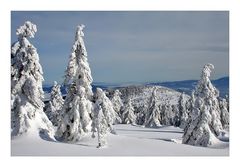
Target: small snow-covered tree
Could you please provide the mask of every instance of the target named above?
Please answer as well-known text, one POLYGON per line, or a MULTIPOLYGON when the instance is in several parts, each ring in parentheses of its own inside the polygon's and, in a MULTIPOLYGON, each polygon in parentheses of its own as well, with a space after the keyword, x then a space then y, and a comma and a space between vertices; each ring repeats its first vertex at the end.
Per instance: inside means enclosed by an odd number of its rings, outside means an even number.
POLYGON ((185 94, 183 93, 181 93, 178 103, 179 110, 180 120, 180 128, 184 129, 187 125, 188 123, 188 112, 186 104, 187 102, 185 99, 185 94))
POLYGON ((17 29, 18 41, 12 44, 11 51, 11 107, 12 117, 11 119, 12 135, 20 135, 27 132, 31 131, 39 131, 43 132, 50 137, 53 138, 54 132, 52 124, 47 117, 43 110, 44 104, 42 100, 43 96, 42 84, 43 80, 43 75, 42 68, 39 62, 39 57, 36 49, 28 40, 28 38, 34 38, 35 33, 37 32, 37 28, 35 24, 31 23, 30 21, 26 21, 23 26, 21 26, 17 29))
POLYGON ((155 88, 152 93, 152 95, 150 99, 150 102, 148 110, 146 114, 145 121, 144 125, 148 127, 156 127, 161 126, 160 122, 161 120, 159 104, 158 104, 156 93, 157 90, 155 88))
POLYGON ((98 147, 101 147, 106 145, 107 141, 106 142, 107 133, 110 132, 114 134, 116 134, 115 130, 112 125, 113 125, 115 119, 115 115, 116 113, 113 108, 113 106, 111 102, 106 95, 102 89, 98 88, 97 87, 96 92, 94 97, 95 102, 95 106, 92 115, 93 119, 92 124, 92 137, 95 137, 94 133, 97 132, 98 136, 98 147))
POLYGON ((228 130, 229 128, 229 114, 227 100, 223 98, 224 99, 221 99, 219 103, 221 112, 221 121, 223 128, 228 130))
POLYGON ((50 100, 51 100, 53 105, 56 109, 57 110, 61 110, 64 103, 64 99, 62 98, 62 94, 60 88, 62 87, 55 81, 54 80, 54 84, 51 90, 50 96, 50 100))
POLYGON ((57 121, 53 119, 55 119, 55 112, 56 110, 53 105, 51 101, 49 101, 46 107, 45 112, 48 118, 52 123, 55 127, 56 125, 52 122, 54 121, 55 122, 57 121))
POLYGON ((122 117, 122 122, 126 124, 135 124, 136 122, 136 115, 134 113, 134 107, 132 105, 131 99, 129 98, 126 105, 123 110, 122 117))
POLYGON ((107 134, 109 131, 109 125, 107 120, 104 114, 101 106, 102 104, 100 100, 98 100, 95 104, 94 112, 93 116, 92 127, 92 132, 93 132, 92 136, 93 138, 95 137, 94 133, 97 132, 98 138, 98 146, 96 147, 100 148, 106 145, 107 143, 107 139, 106 141, 107 135, 107 134))
POLYGON ((84 34, 83 31, 84 25, 79 25, 77 29, 75 37, 75 41, 72 48, 72 52, 70 58, 67 68, 65 72, 65 79, 64 84, 68 86, 67 95, 61 113, 61 117, 60 125, 58 129, 58 135, 64 139, 62 140, 69 141, 76 141, 86 132, 90 131, 91 120, 90 115, 92 112, 92 102, 93 95, 92 88, 91 84, 93 80, 92 81, 91 71, 87 59, 87 54, 85 46, 83 39, 84 34))
POLYGON ((56 83, 58 82, 54 81, 54 84, 51 90, 50 96, 50 100, 48 105, 46 109, 46 113, 48 117, 53 124, 54 126, 58 126, 60 119, 60 113, 62 109, 64 102, 64 100, 63 100, 60 88, 61 86, 56 83))
POLYGON ((115 131, 112 125, 114 124, 116 119, 116 115, 117 115, 113 108, 113 106, 110 100, 106 95, 102 89, 101 88, 97 88, 96 90, 95 99, 95 103, 99 104, 100 105, 101 105, 102 110, 105 117, 112 133, 115 133, 115 131))
POLYGON ((117 88, 114 92, 113 96, 111 100, 111 101, 113 105, 114 110, 117 114, 116 117, 116 121, 114 122, 119 123, 123 122, 122 121, 120 117, 121 114, 120 113, 122 109, 123 105, 123 104, 122 100, 120 96, 121 96, 121 93, 117 88))
POLYGON ((177 105, 172 105, 173 120, 173 126, 179 127, 180 125, 180 115, 179 110, 177 105))
POLYGON ((169 125, 167 126, 173 125, 174 114, 173 112, 172 105, 168 104, 166 104, 162 106, 163 111, 162 112, 162 119, 163 125, 169 125))
POLYGON ((211 83, 210 79, 209 79, 211 71, 215 68, 212 64, 206 64, 203 69, 201 77, 192 96, 192 110, 190 113, 189 125, 185 128, 183 138, 183 143, 193 145, 207 146, 213 144, 216 138, 216 136, 220 135, 222 130, 222 125, 220 121, 220 110, 217 97, 219 96, 219 92, 218 91, 211 83))

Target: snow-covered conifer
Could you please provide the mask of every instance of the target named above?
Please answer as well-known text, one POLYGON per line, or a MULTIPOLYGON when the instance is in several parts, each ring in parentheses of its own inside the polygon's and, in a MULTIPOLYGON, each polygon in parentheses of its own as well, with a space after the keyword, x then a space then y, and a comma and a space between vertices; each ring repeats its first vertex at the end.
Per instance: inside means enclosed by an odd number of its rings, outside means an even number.
POLYGON ((129 98, 126 105, 123 110, 122 117, 122 122, 126 124, 135 124, 136 122, 136 115, 134 113, 134 107, 132 105, 131 99, 129 98))
POLYGON ((43 80, 43 75, 42 68, 39 62, 39 57, 36 49, 28 40, 28 38, 34 38, 35 33, 37 32, 37 28, 35 24, 31 23, 30 21, 26 21, 23 26, 21 26, 17 29, 18 41, 12 44, 11 51, 11 102, 11 107, 12 117, 11 119, 12 135, 20 135, 27 132, 31 131, 39 131, 43 132, 50 137, 53 138, 54 132, 52 125, 43 110, 44 104, 42 100, 43 96, 42 84, 43 80))
POLYGON ((55 80, 54 83, 54 84, 51 90, 50 96, 50 100, 48 105, 46 109, 46 113, 48 117, 53 124, 54 126, 58 126, 60 119, 60 113, 62 109, 64 102, 64 100, 63 100, 60 88, 60 84, 59 86, 55 80))
POLYGON ((72 52, 70 58, 67 69, 65 72, 65 79, 64 84, 68 86, 67 95, 61 113, 61 117, 60 125, 58 129, 58 135, 64 139, 62 140, 69 141, 76 141, 85 133, 83 132, 88 132, 91 124, 90 114, 92 113, 92 98, 93 94, 91 85, 92 81, 91 71, 87 59, 87 54, 85 46, 83 39, 84 34, 83 31, 84 25, 79 25, 77 29, 75 37, 75 41, 72 48, 72 52))
POLYGON ((118 90, 115 90, 112 98, 111 101, 113 105, 114 110, 117 114, 116 121, 116 123, 121 123, 122 121, 120 117, 121 114, 120 113, 122 109, 123 105, 123 104, 122 100, 120 96, 121 96, 121 92, 117 89, 118 90))
POLYGON ((114 124, 116 119, 117 113, 114 111, 113 106, 110 100, 106 95, 102 89, 101 88, 97 88, 96 91, 95 99, 95 103, 100 104, 104 115, 106 119, 111 131, 113 132, 114 130, 112 126, 114 124))
POLYGON ((210 79, 209 79, 211 71, 215 68, 212 64, 206 64, 203 69, 201 77, 192 96, 192 111, 190 112, 189 121, 189 125, 185 128, 183 138, 183 143, 192 145, 207 146, 213 144, 216 139, 216 136, 220 135, 222 130, 222 126, 220 120, 220 110, 217 97, 219 96, 219 92, 218 91, 211 83, 210 79))
POLYGON ((101 105, 102 107, 102 102, 99 100, 97 100, 95 104, 94 113, 92 124, 92 133, 93 131, 92 137, 95 137, 94 133, 97 132, 98 138, 98 146, 96 147, 100 148, 106 145, 107 143, 106 136, 107 138, 107 133, 109 132, 109 128, 110 128, 107 120, 104 114, 101 105))
POLYGON ((188 102, 183 98, 185 98, 185 94, 183 92, 180 96, 178 103, 179 110, 180 120, 180 128, 184 129, 187 125, 188 123, 188 112, 186 104, 188 102))
POLYGON ((172 105, 173 120, 173 126, 179 127, 180 125, 180 115, 178 105, 172 105))
POLYGON ((116 134, 116 132, 112 125, 113 125, 115 119, 115 115, 116 113, 113 108, 113 106, 111 102, 106 95, 102 89, 98 88, 97 87, 96 92, 94 98, 95 102, 94 109, 92 115, 93 119, 92 124, 92 137, 95 137, 94 133, 97 132, 98 136, 98 147, 101 147, 107 144, 106 140, 107 134, 109 132, 116 134))
POLYGON ((173 125, 174 115, 172 107, 173 106, 169 104, 165 104, 162 108, 163 108, 162 115, 163 113, 163 120, 162 118, 163 125, 169 125, 167 126, 172 125, 173 125))
POLYGON ((221 99, 219 103, 220 103, 221 117, 221 122, 224 129, 229 129, 229 114, 227 100, 223 98, 224 99, 221 99))
POLYGON ((160 110, 158 102, 156 98, 157 97, 156 94, 156 89, 154 89, 152 93, 152 95, 150 99, 150 102, 148 110, 146 114, 145 121, 144 125, 148 127, 157 127, 161 125, 160 122, 161 121, 160 110))

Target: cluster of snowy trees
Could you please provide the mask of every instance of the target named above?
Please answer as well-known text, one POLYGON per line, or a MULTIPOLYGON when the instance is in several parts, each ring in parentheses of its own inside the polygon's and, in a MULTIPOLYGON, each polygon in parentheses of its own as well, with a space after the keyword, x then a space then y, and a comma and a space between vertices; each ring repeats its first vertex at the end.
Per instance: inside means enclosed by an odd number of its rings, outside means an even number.
POLYGON ((69 142, 77 142, 85 134, 92 131, 98 133, 98 146, 100 147, 106 145, 106 136, 108 132, 116 133, 112 125, 120 120, 120 117, 114 109, 119 110, 118 106, 114 106, 110 100, 99 87, 94 95, 91 85, 92 81, 91 71, 88 62, 87 53, 83 39, 84 35, 83 31, 84 25, 78 26, 76 32, 75 39, 67 68, 65 72, 65 78, 64 83, 67 87, 67 95, 65 100, 63 100, 60 89, 60 86, 55 81, 50 94, 50 100, 44 113, 43 92, 42 88, 43 76, 42 68, 39 62, 39 57, 36 49, 28 40, 28 38, 33 38, 37 30, 36 25, 28 21, 17 29, 18 41, 14 43, 11 48, 11 122, 12 136, 16 136, 31 132, 43 133, 55 141, 55 137, 62 141, 69 142), (57 127, 57 131, 53 130, 55 125, 57 127))
POLYGON ((211 64, 206 64, 202 71, 201 78, 198 83, 190 98, 188 98, 183 92, 179 97, 177 104, 163 103, 157 98, 157 87, 153 89, 148 104, 144 104, 142 109, 138 109, 134 106, 131 98, 123 99, 119 90, 115 90, 112 96, 108 97, 102 89, 98 88, 93 92, 91 85, 93 81, 88 61, 87 54, 83 38, 84 36, 83 30, 85 26, 80 24, 77 28, 74 41, 65 74, 64 86, 68 88, 65 101, 61 95, 60 85, 55 81, 50 94, 50 99, 44 110, 42 83, 44 81, 42 68, 39 62, 39 57, 36 48, 27 39, 33 38, 37 30, 36 25, 28 21, 17 29, 18 41, 12 44, 11 51, 11 120, 12 136, 19 135, 33 131, 47 135, 50 138, 66 142, 76 142, 80 140, 82 136, 91 132, 93 138, 97 132, 98 142, 98 148, 106 145, 107 133, 117 134, 112 126, 119 123, 130 124, 134 125, 139 124, 148 127, 158 127, 162 125, 172 125, 184 129, 183 143, 192 145, 205 146, 212 145, 219 135, 222 135, 229 127, 229 103, 228 98, 219 98, 219 92, 212 84, 209 78, 211 72, 215 67, 211 64))

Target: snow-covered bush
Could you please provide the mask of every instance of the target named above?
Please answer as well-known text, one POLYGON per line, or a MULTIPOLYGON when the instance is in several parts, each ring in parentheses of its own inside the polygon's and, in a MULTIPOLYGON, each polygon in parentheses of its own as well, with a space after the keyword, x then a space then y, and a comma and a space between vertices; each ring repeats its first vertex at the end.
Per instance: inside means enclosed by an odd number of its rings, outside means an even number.
POLYGON ((159 104, 156 98, 157 97, 156 94, 156 89, 154 89, 152 93, 152 95, 150 99, 149 107, 145 117, 145 121, 144 125, 148 127, 157 127, 161 125, 160 123, 161 119, 160 112, 159 104))
POLYGON ((214 68, 215 67, 211 64, 206 64, 203 69, 202 72, 201 78, 198 83, 193 94, 192 95, 192 110, 190 113, 189 121, 189 125, 185 128, 182 142, 186 144, 195 145, 206 146, 210 145, 214 143, 216 139, 216 136, 220 135, 222 131, 222 125, 220 121, 220 110, 217 97, 219 96, 219 92, 218 91, 212 84, 209 78, 211 72, 214 68))
POLYGON ((16 33, 18 36, 18 41, 12 44, 11 51, 11 107, 12 117, 11 119, 12 135, 20 135, 29 131, 34 130, 38 132, 43 132, 53 138, 54 132, 52 124, 47 117, 43 110, 44 104, 42 100, 43 96, 42 84, 43 80, 43 75, 42 68, 39 62, 39 57, 36 48, 29 42, 27 38, 33 38, 37 30, 37 26, 29 21, 26 21, 23 26, 20 26, 16 33))
POLYGON ((72 51, 65 75, 65 79, 64 84, 68 86, 67 95, 61 112, 60 123, 58 130, 58 134, 64 141, 68 141, 72 142, 76 141, 86 132, 90 131, 91 120, 90 115, 92 112, 92 99, 93 94, 91 85, 92 81, 91 71, 87 59, 87 54, 85 46, 83 39, 84 34, 82 30, 85 26, 80 24, 77 28, 75 37, 75 41, 72 48, 72 51))
POLYGON ((54 84, 51 90, 50 96, 50 100, 49 103, 46 108, 46 111, 45 111, 49 119, 53 124, 54 126, 58 126, 60 119, 60 113, 62 109, 64 102, 64 100, 63 100, 60 88, 61 86, 56 83, 58 82, 54 81, 54 84))
POLYGON ((135 124, 136 122, 136 115, 134 113, 134 107, 132 105, 131 99, 129 98, 126 105, 123 110, 122 117, 122 122, 126 124, 135 124))

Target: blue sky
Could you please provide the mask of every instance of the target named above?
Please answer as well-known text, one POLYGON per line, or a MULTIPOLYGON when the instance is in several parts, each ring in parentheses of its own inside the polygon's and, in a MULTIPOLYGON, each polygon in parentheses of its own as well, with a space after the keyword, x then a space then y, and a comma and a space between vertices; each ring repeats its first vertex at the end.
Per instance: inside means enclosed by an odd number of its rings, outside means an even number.
POLYGON ((212 63, 216 67, 211 77, 214 79, 229 75, 229 12, 185 12, 157 11, 145 12, 140 11, 130 12, 99 12, 93 12, 89 11, 81 12, 31 12, 13 11, 11 14, 11 42, 18 40, 15 34, 17 28, 27 20, 31 21, 37 25, 38 31, 34 39, 29 39, 38 50, 41 65, 43 66, 45 84, 51 83, 55 80, 59 82, 63 82, 64 71, 67 65, 69 56, 74 39, 76 26, 80 24, 86 24, 84 31, 85 35, 84 39, 88 54, 88 58, 91 69, 94 82, 105 82, 112 83, 166 81, 184 80, 191 79, 199 79, 202 66, 207 63, 212 63))

